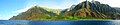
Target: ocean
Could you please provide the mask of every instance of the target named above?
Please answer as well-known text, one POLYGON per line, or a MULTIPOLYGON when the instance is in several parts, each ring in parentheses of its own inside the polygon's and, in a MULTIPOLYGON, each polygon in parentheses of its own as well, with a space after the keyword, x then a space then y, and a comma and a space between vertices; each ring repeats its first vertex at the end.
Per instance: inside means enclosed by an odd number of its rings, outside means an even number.
POLYGON ((120 25, 120 20, 0 20, 0 25, 120 25))

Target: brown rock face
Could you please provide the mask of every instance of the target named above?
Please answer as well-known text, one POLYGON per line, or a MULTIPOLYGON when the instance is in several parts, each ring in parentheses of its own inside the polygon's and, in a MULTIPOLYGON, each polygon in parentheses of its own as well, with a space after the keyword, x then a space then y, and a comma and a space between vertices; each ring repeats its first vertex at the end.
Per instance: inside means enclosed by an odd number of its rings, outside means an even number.
POLYGON ((113 8, 106 4, 101 4, 100 2, 97 1, 94 1, 94 2, 84 1, 84 2, 80 3, 78 5, 73 5, 71 7, 60 12, 60 15, 58 11, 55 12, 55 10, 49 10, 49 9, 48 10, 47 9, 45 10, 45 9, 43 9, 43 7, 35 6, 29 9, 25 12, 20 13, 19 15, 16 16, 13 16, 12 18, 10 18, 10 20, 45 20, 46 19, 46 20, 49 20, 50 19, 50 20, 61 20, 62 18, 63 20, 77 20, 77 19, 120 19, 120 9, 115 9, 115 8, 113 8), (52 11, 51 13, 50 11, 52 11), (54 13, 53 13, 54 12, 54 13))
POLYGON ((25 12, 23 12, 18 15, 11 18, 9 19, 12 20, 38 20, 47 19, 44 17, 54 16, 58 15, 57 14, 50 12, 44 9, 42 9, 44 8, 39 6, 35 6, 29 9, 25 12))
MULTIPOLYGON (((95 5, 94 3, 91 3, 87 1, 81 3, 81 4, 78 4, 77 6, 75 6, 75 8, 65 13, 65 15, 68 15, 68 16, 80 16, 80 17, 87 17, 88 16, 94 17, 99 19, 105 19, 105 18, 108 18, 109 19, 110 17, 108 17, 106 15, 100 12, 98 10, 95 10, 95 9, 97 9, 97 8, 91 8, 91 5, 93 5, 94 4, 95 5), (94 10, 93 10, 94 9, 94 10)), ((94 6, 95 7, 95 6, 94 6)), ((100 9, 99 10, 100 10, 100 9)))

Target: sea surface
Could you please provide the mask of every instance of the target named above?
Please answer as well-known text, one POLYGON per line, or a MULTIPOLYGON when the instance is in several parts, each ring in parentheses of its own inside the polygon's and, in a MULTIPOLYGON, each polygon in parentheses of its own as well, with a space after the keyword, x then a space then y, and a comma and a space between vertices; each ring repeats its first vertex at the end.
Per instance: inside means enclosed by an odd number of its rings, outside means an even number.
POLYGON ((0 25, 120 25, 120 20, 0 20, 0 25))

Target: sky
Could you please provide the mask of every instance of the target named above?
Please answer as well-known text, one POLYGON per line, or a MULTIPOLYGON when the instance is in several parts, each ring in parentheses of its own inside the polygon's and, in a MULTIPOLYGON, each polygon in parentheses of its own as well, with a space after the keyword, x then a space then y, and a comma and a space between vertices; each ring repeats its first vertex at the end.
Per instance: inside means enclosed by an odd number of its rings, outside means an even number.
MULTIPOLYGON (((18 15, 19 13, 27 11, 27 10, 33 6, 38 5, 40 6, 49 8, 54 9, 65 9, 71 7, 72 5, 76 5, 86 0, 0 0, 0 20, 7 20, 12 17, 18 15)), ((104 4, 107 4, 111 6, 112 7, 120 7, 119 3, 120 4, 119 2, 120 0, 96 0, 94 1, 98 1, 104 4)), ((93 0, 89 0, 87 1, 91 1, 93 0)))

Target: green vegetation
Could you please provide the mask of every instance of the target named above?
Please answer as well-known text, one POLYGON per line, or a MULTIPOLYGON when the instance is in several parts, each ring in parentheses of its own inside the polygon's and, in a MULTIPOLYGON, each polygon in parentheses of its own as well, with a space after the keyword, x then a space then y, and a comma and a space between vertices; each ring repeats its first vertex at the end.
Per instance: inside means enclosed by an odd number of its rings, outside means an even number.
POLYGON ((12 20, 107 20, 116 19, 120 19, 120 15, 117 11, 117 10, 113 8, 106 4, 102 4, 99 2, 95 1, 95 3, 92 3, 88 1, 87 2, 85 1, 77 5, 73 6, 72 6, 68 9, 63 10, 59 9, 50 9, 45 7, 35 6, 29 9, 25 12, 18 14, 20 15, 14 16, 11 18, 9 19, 12 20))
MULTIPOLYGON (((38 16, 35 20, 85 20, 83 19, 88 20, 97 20, 97 19, 97 18, 90 16, 66 16, 62 14, 57 16, 51 16, 53 17, 46 15, 42 16, 38 16)), ((111 20, 109 19, 102 19, 103 20, 111 20)), ((98 19, 98 20, 102 20, 100 19, 98 19)), ((33 20, 32 18, 31 20, 33 20)))

